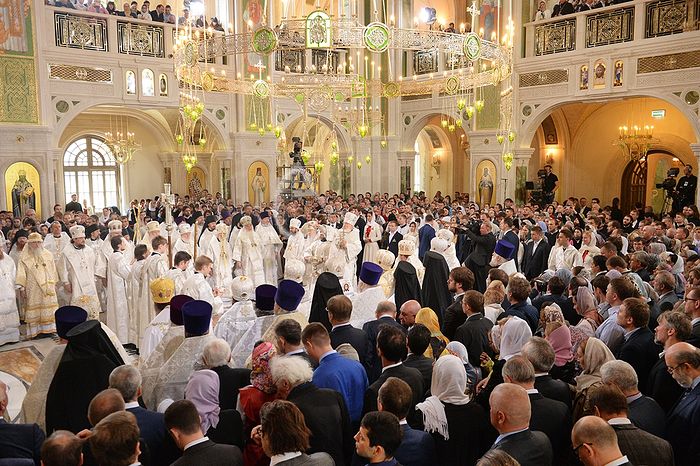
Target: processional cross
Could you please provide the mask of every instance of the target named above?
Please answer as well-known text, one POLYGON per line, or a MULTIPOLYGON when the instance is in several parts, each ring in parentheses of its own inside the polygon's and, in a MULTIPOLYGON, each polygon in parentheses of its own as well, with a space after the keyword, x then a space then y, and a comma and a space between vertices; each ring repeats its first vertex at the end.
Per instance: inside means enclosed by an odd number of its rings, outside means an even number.
POLYGON ((173 267, 173 257, 172 232, 173 228, 172 209, 175 204, 175 196, 171 191, 171 183, 164 183, 164 193, 161 193, 161 197, 165 210, 165 219, 168 243, 168 253, 169 269, 173 267))

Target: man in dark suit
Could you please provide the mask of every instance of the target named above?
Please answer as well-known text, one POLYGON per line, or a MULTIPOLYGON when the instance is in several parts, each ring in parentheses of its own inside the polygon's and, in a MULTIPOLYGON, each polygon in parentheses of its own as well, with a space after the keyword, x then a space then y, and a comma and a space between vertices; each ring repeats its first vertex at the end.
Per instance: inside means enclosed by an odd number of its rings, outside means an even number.
POLYGON ((0 458, 15 459, 23 458, 32 460, 38 466, 41 458, 40 452, 41 446, 45 438, 45 434, 37 424, 9 424, 3 418, 6 409, 9 402, 6 384, 0 380, 0 458))
POLYGON ((679 343, 669 348, 664 355, 666 363, 674 378, 686 390, 684 394, 668 415, 667 422, 667 436, 674 450, 675 464, 679 466, 700 464, 700 349, 686 343, 679 343))
POLYGON ((331 344, 334 349, 344 343, 348 343, 357 351, 360 361, 367 371, 372 358, 370 353, 372 350, 367 335, 363 330, 353 327, 350 323, 350 319, 352 311, 352 303, 349 298, 343 295, 338 295, 330 298, 327 304, 328 317, 332 327, 330 334, 331 344))
POLYGON ((617 387, 610 385, 601 385, 592 389, 589 393, 589 401, 596 415, 610 424, 616 433, 621 453, 627 456, 630 462, 635 465, 646 465, 657 464, 670 465, 674 463, 672 448, 667 441, 638 428, 627 417, 627 401, 625 396, 617 387))
POLYGON ((547 264, 550 250, 549 243, 544 238, 544 234, 540 226, 536 225, 530 229, 532 240, 525 245, 523 256, 521 262, 521 270, 528 280, 532 280, 542 274, 547 267, 547 264))
POLYGON ((426 392, 430 389, 432 380, 433 360, 423 355, 430 344, 431 336, 430 330, 422 324, 414 324, 408 332, 407 341, 409 354, 403 362, 404 366, 415 368, 421 372, 423 379, 423 387, 426 392))
POLYGON ((377 336, 381 328, 386 325, 393 326, 405 332, 404 328, 396 319, 396 305, 390 301, 383 301, 378 304, 375 312, 376 320, 370 321, 364 324, 362 329, 368 337, 371 358, 369 363, 368 378, 370 383, 374 382, 379 377, 382 368, 381 363, 376 353, 376 346, 377 336))
POLYGON ((561 16, 563 15, 572 14, 575 12, 572 4, 567 0, 559 0, 559 3, 554 6, 551 17, 561 16))
POLYGON ((473 245, 472 251, 466 259, 464 265, 474 273, 475 280, 474 289, 483 293, 486 288, 487 267, 491 259, 496 243, 496 238, 492 232, 491 224, 488 220, 479 224, 479 232, 477 235, 469 229, 463 230, 473 245))
POLYGON ((447 307, 443 313, 442 332, 449 340, 453 340, 457 328, 465 322, 467 316, 462 309, 462 299, 465 292, 472 289, 474 285, 474 275, 471 270, 465 267, 456 267, 450 271, 449 277, 447 283, 449 291, 454 294, 454 301, 451 305, 447 307))
POLYGON ((176 466, 199 466, 205 464, 209 466, 243 466, 243 459, 240 449, 236 446, 220 444, 216 444, 204 436, 201 429, 201 421, 196 408, 190 400, 178 400, 169 406, 164 415, 165 423, 168 430, 173 437, 177 445, 183 452, 183 456, 172 464, 176 466))
POLYGON ((434 218, 432 214, 427 214, 425 218, 425 223, 418 231, 419 242, 418 255, 420 260, 423 261, 423 258, 426 252, 430 251, 430 245, 431 241, 435 236, 437 230, 437 226, 434 222, 434 218))
POLYGON ((270 367, 272 378, 277 388, 277 398, 284 399, 295 404, 303 414, 305 423, 311 432, 309 453, 325 452, 331 456, 337 465, 349 464, 352 453, 352 435, 350 418, 342 395, 334 390, 316 387, 311 381, 313 374, 312 367, 301 358, 289 357, 280 357, 272 359, 270 367))
POLYGON ((395 257, 398 257, 398 243, 403 239, 403 235, 398 231, 398 222, 395 220, 390 220, 388 223, 387 229, 383 236, 382 243, 381 247, 388 250, 393 253, 395 257))
POLYGON ((572 429, 571 436, 574 452, 585 466, 597 466, 601 465, 614 464, 618 466, 632 466, 632 464, 625 455, 621 453, 615 431, 609 424, 602 419, 596 416, 585 416, 578 420, 572 429))
POLYGON ((164 22, 164 13, 165 7, 161 4, 156 5, 156 9, 150 12, 152 20, 152 21, 157 22, 164 22))
POLYGON ((547 283, 547 293, 532 300, 532 304, 538 311, 542 311, 542 305, 547 302, 552 302, 556 304, 561 308, 564 318, 572 325, 576 325, 580 321, 581 317, 574 309, 572 300, 564 295, 566 288, 564 281, 560 277, 552 276, 547 283))
POLYGON ((110 375, 109 380, 110 387, 118 390, 124 400, 125 410, 132 413, 136 418, 140 432, 140 436, 147 445, 153 465, 168 465, 180 457, 179 452, 167 434, 163 414, 145 409, 139 405, 138 400, 142 392, 142 379, 138 369, 130 365, 123 365, 114 369, 110 375))
POLYGON ((687 292, 684 307, 684 312, 691 320, 691 335, 687 342, 695 346, 700 348, 700 290, 694 288, 687 292))
POLYGON ((661 312, 672 310, 678 300, 675 290, 676 283, 674 275, 667 271, 658 271, 655 275, 652 282, 654 289, 659 296, 659 299, 655 302, 661 312))
MULTIPOLYGON (((673 345, 685 341, 690 337, 691 329, 690 319, 680 311, 666 311, 660 315, 657 320, 658 324, 655 330, 655 341, 663 346, 664 350, 659 356, 657 361, 651 368, 647 384, 647 394, 655 400, 665 413, 669 412, 683 393, 683 388, 677 384, 669 372, 664 359, 664 353, 673 345)), ((630 418, 640 427, 635 421, 632 415, 633 411, 630 407, 630 418)))
MULTIPOLYGON (((316 368, 318 364, 306 352, 301 341, 301 337, 302 329, 300 324, 296 321, 292 319, 283 319, 275 326, 274 331, 276 339, 274 343, 279 354, 283 355, 299 357, 306 360, 310 364, 312 368, 316 368)), ((249 384, 249 380, 250 371, 248 370, 246 385, 249 384)), ((233 400, 234 405, 237 397, 234 395, 233 400)), ((236 369, 242 371, 245 369, 236 369)))
POLYGON ((480 368, 480 356, 482 352, 491 353, 488 341, 488 334, 494 324, 483 315, 483 295, 476 291, 470 290, 464 293, 462 301, 462 307, 463 311, 467 317, 463 325, 457 328, 454 337, 454 341, 460 341, 467 349, 470 364, 476 368, 480 368))
POLYGON ((509 383, 503 383, 496 386, 489 397, 489 401, 491 413, 490 418, 492 424, 499 434, 492 448, 504 451, 514 458, 522 466, 541 466, 553 464, 552 446, 547 436, 542 432, 530 430, 531 406, 527 391, 522 387, 509 383))
POLYGON ((507 293, 510 306, 505 312, 507 315, 519 317, 527 322, 533 334, 539 325, 539 310, 527 302, 531 289, 530 283, 524 277, 514 276, 508 283, 507 293))
POLYGON ((385 326, 380 330, 377 340, 377 349, 382 365, 382 372, 379 378, 365 390, 363 413, 377 410, 377 398, 380 386, 390 377, 396 377, 408 383, 412 390, 413 395, 411 403, 411 408, 408 415, 409 423, 414 427, 420 427, 422 418, 415 412, 415 405, 423 401, 425 392, 421 373, 416 369, 403 365, 402 360, 406 356, 407 341, 406 334, 394 326, 385 326))
POLYGON ((545 397, 560 401, 571 408, 571 392, 567 383, 553 378, 548 374, 555 362, 555 353, 550 343, 542 337, 532 337, 522 348, 520 353, 532 363, 535 370, 535 377, 534 388, 545 397))
POLYGON ((44 466, 77 466, 84 464, 83 447, 83 440, 71 432, 63 430, 59 430, 51 434, 41 446, 41 464, 44 466))
POLYGON ((143 464, 139 461, 140 452, 140 445, 139 428, 134 415, 128 411, 120 410, 108 415, 99 421, 91 431, 89 439, 90 450, 97 464, 102 465, 110 464, 137 465, 143 464))
POLYGON ((512 244, 515 249, 510 257, 504 259, 514 259, 517 269, 520 270, 518 260, 518 256, 520 245, 520 240, 517 231, 518 227, 513 218, 505 217, 500 221, 499 225, 501 232, 500 238, 512 244))
POLYGON ((654 335, 648 327, 650 313, 649 306, 642 298, 628 298, 623 301, 617 316, 617 323, 625 330, 624 339, 616 358, 630 363, 637 373, 639 381, 639 387, 642 392, 646 392, 646 384, 651 368, 656 362, 661 348, 654 343, 654 335))
POLYGON ((533 365, 524 357, 519 355, 511 358, 504 365, 502 371, 504 382, 520 386, 527 391, 531 406, 530 429, 534 431, 539 431, 545 433, 549 439, 552 446, 554 460, 555 464, 567 464, 570 456, 570 438, 568 434, 572 425, 571 414, 568 406, 562 402, 544 397, 534 388, 535 372, 533 365))
POLYGON ((436 448, 433 437, 427 432, 411 428, 405 420, 409 412, 412 395, 411 387, 405 382, 395 377, 389 377, 380 387, 378 395, 378 410, 392 413, 400 420, 400 424, 403 434, 401 443, 394 455, 395 459, 403 466, 419 466, 437 464, 436 448))
POLYGON ((638 381, 636 372, 629 363, 619 360, 613 360, 602 365, 600 370, 602 383, 610 385, 614 385, 625 395, 627 404, 627 417, 633 422, 635 426, 658 437, 665 438, 665 414, 663 410, 655 400, 641 394, 637 387, 638 381))

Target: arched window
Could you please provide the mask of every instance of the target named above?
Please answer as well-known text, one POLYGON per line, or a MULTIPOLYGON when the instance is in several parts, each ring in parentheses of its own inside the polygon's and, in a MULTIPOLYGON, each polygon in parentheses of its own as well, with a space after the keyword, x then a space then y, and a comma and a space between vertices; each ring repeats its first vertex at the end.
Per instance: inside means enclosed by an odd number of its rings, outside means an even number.
POLYGON ((132 95, 136 94, 136 79, 135 74, 133 71, 129 70, 126 73, 126 92, 128 95, 132 95))
POLYGON ((77 193, 79 202, 87 200, 89 205, 94 207, 97 212, 104 207, 119 206, 120 195, 119 190, 119 168, 110 147, 100 138, 92 136, 74 140, 65 151, 63 160, 64 168, 65 194, 68 202, 72 193, 77 193))
POLYGON ((148 69, 144 69, 142 72, 142 76, 141 87, 143 96, 155 96, 155 83, 154 74, 152 70, 148 69))

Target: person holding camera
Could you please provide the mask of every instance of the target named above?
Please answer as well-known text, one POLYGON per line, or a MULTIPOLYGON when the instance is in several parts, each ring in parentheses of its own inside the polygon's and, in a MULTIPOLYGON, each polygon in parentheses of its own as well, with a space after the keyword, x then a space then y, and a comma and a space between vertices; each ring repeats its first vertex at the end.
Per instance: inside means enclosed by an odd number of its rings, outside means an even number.
POLYGON ((289 152, 289 157, 293 160, 291 172, 290 188, 293 188, 295 182, 298 178, 298 190, 302 187, 304 182, 307 181, 307 173, 302 154, 302 140, 298 137, 293 137, 293 152, 289 152))
POLYGON ((548 164, 544 166, 545 175, 542 178, 542 186, 543 196, 545 204, 551 204, 554 200, 555 193, 559 186, 559 182, 558 178, 552 171, 552 166, 548 164))
POLYGON ((683 207, 695 204, 695 200, 697 184, 697 177, 692 172, 692 167, 689 165, 685 165, 684 170, 684 175, 678 181, 675 187, 676 196, 673 208, 674 212, 678 212, 682 210, 683 207))

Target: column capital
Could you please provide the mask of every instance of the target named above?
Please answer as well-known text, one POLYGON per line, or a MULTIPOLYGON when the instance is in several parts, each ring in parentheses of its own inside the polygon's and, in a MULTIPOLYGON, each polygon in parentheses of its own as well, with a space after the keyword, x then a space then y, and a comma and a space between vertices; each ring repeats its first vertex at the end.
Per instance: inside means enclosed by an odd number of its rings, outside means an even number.
POLYGON ((535 150, 534 148, 528 147, 526 148, 517 148, 513 150, 513 152, 514 158, 519 159, 530 159, 535 150))
POLYGON ((695 156, 700 158, 700 143, 692 143, 689 145, 691 150, 695 156))

